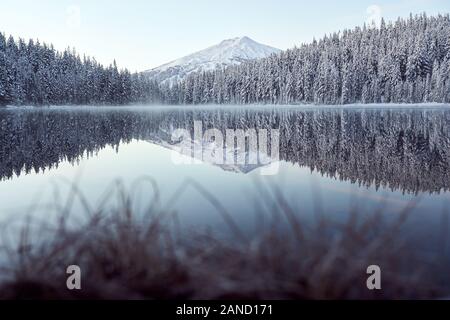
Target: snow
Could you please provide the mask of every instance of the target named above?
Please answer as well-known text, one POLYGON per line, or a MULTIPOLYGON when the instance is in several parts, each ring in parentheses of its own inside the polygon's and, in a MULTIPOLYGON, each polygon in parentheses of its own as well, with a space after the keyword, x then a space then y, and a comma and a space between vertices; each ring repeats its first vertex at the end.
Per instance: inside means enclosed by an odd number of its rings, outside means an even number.
POLYGON ((280 52, 282 50, 261 44, 245 36, 231 39, 225 40, 218 44, 203 50, 181 58, 150 70, 145 71, 145 73, 161 82, 168 82, 172 83, 182 79, 191 73, 201 71, 208 71, 217 68, 240 64, 245 61, 264 58, 272 54, 280 52))

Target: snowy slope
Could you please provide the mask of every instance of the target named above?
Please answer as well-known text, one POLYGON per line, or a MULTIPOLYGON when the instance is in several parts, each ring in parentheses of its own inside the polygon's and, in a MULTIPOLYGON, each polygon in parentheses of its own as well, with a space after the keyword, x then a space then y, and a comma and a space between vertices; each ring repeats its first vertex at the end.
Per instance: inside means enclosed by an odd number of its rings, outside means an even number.
POLYGON ((281 50, 261 44, 247 37, 236 38, 225 40, 216 45, 176 60, 153 69, 145 71, 147 75, 161 82, 168 82, 172 83, 183 78, 192 72, 212 70, 218 67, 224 67, 241 63, 250 60, 264 58, 281 50))

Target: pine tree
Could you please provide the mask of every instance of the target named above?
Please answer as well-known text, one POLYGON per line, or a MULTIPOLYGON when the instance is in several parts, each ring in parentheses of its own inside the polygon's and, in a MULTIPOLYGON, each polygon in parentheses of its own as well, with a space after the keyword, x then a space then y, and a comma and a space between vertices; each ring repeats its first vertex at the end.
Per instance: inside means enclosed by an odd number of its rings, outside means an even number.
POLYGON ((234 66, 197 75, 193 74, 181 82, 179 87, 185 97, 194 86, 195 92, 193 99, 184 99, 184 103, 200 103, 204 101, 196 97, 199 89, 196 78, 207 79, 213 83, 214 96, 218 97, 218 83, 224 83, 220 95, 220 103, 311 103, 330 104, 398 102, 449 102, 448 83, 448 62, 450 54, 450 19, 448 14, 429 17, 423 14, 405 20, 400 18, 394 23, 386 23, 383 19, 379 28, 358 27, 353 30, 345 30, 301 46, 264 59, 244 63, 239 66, 234 66))

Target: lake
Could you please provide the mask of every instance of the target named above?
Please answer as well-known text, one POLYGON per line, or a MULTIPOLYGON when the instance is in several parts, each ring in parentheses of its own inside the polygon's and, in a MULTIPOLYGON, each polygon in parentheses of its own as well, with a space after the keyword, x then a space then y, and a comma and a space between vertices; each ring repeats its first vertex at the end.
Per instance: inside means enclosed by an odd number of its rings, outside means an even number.
MULTIPOLYGON (((272 219, 286 219, 270 215, 280 193, 292 210, 306 219, 312 219, 319 214, 330 220, 345 219, 349 211, 355 210, 362 214, 369 214, 379 209, 388 217, 393 217, 414 202, 405 232, 413 234, 418 243, 431 243, 441 228, 443 214, 450 198, 450 109, 443 107, 340 107, 228 107, 128 107, 115 108, 97 107, 12 108, 0 110, 0 222, 32 214, 47 220, 57 211, 57 205, 66 206, 75 185, 93 211, 115 205, 122 188, 131 198, 136 212, 142 211, 149 205, 154 204, 156 185, 159 207, 176 213, 180 224, 188 229, 209 228, 223 230, 226 222, 218 209, 218 203, 239 226, 248 232, 257 232, 257 225, 267 223, 272 219), (236 150, 222 152, 221 139, 226 140, 229 132, 250 132, 240 148, 236 137, 236 150), (268 137, 268 146, 263 148, 260 138, 268 137), (262 148, 264 154, 252 155, 262 148), (222 163, 213 159, 229 159, 222 163)), ((71 206, 74 215, 84 215, 87 208, 77 196, 71 206)))

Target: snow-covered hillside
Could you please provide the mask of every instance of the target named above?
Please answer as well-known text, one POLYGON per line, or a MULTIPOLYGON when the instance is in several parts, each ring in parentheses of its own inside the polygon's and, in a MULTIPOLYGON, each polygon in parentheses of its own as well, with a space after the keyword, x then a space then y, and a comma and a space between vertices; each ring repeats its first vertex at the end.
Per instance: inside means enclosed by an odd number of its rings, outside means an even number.
POLYGON ((218 67, 224 67, 239 64, 248 60, 264 58, 274 53, 280 52, 280 50, 272 47, 261 44, 245 36, 226 40, 216 45, 176 60, 153 69, 145 71, 147 75, 161 82, 168 82, 172 83, 183 78, 192 72, 212 70, 218 67))

